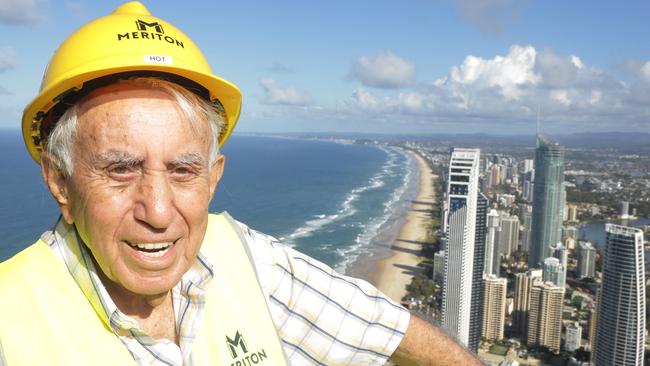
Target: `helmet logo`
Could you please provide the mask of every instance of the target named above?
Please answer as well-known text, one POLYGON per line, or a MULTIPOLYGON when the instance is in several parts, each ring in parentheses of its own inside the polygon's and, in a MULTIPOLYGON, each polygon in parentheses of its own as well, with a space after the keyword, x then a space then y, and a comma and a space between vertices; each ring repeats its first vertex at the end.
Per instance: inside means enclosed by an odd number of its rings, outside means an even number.
POLYGON ((180 48, 184 48, 183 42, 169 35, 165 35, 162 24, 156 21, 149 23, 137 18, 135 22, 137 31, 118 33, 117 38, 118 41, 129 40, 156 40, 165 42, 170 44, 174 44, 180 48))
POLYGON ((164 34, 164 33, 162 25, 157 22, 155 22, 149 23, 139 19, 136 22, 137 29, 141 31, 147 31, 147 27, 153 27, 157 33, 164 34))

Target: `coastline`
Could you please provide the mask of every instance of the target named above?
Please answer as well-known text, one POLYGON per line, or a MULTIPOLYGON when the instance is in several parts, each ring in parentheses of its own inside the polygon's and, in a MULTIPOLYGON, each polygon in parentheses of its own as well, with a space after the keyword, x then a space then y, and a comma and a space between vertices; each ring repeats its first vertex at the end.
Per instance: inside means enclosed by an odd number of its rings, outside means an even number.
POLYGON ((373 251, 372 255, 358 258, 345 273, 368 281, 393 300, 399 303, 406 292, 406 286, 410 283, 412 278, 422 270, 418 265, 425 258, 420 255, 420 251, 427 238, 427 229, 431 220, 431 207, 435 200, 434 184, 436 179, 426 162, 420 155, 411 151, 407 151, 417 163, 419 168, 418 185, 418 191, 403 222, 396 237, 392 240, 391 244, 373 251))

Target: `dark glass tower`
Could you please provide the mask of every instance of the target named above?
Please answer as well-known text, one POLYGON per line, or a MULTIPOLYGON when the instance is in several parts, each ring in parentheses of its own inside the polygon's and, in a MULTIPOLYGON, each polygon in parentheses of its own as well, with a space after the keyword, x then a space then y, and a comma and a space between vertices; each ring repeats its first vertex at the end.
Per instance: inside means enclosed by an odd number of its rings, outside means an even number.
POLYGON ((529 268, 540 267, 544 259, 550 255, 549 247, 561 241, 561 234, 565 196, 563 183, 564 179, 564 149, 556 143, 551 143, 538 134, 535 161, 535 172, 531 236, 528 262, 529 268))
POLYGON ((644 365, 645 319, 644 244, 643 233, 640 229, 610 224, 606 224, 606 247, 604 256, 602 285, 599 293, 594 358, 596 366, 614 365, 621 366, 640 366, 644 365))

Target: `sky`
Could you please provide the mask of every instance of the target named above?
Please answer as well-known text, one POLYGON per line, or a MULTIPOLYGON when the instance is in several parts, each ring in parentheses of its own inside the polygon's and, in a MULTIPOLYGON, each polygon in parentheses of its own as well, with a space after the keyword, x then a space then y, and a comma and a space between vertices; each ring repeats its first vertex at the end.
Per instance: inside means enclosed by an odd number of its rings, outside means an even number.
MULTIPOLYGON (((650 132, 650 29, 648 1, 552 0, 473 0, 367 1, 363 0, 295 1, 183 1, 143 1, 153 15, 173 23, 197 43, 218 75, 238 85, 243 93, 243 111, 236 131, 241 133, 344 132, 398 134, 462 133, 535 134, 538 117, 543 133, 626 131, 650 132)), ((117 8, 121 1, 47 0, 0 0, 0 127, 19 128, 23 108, 37 95, 42 74, 56 47, 78 27, 117 8)))

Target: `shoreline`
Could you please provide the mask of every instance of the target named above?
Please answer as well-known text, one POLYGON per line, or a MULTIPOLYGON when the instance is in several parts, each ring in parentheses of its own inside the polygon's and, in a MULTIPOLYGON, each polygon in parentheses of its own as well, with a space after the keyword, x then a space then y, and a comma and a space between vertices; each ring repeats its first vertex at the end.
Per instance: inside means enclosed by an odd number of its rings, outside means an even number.
POLYGON ((407 293, 406 286, 411 283, 412 278, 423 270, 417 265, 426 258, 420 255, 420 251, 427 238, 427 232, 431 219, 431 207, 435 200, 434 184, 437 177, 432 172, 426 162, 419 154, 406 150, 417 163, 419 168, 418 185, 417 193, 396 236, 389 246, 376 248, 371 255, 360 257, 347 269, 346 274, 366 280, 396 302, 401 302, 402 297, 407 293))

